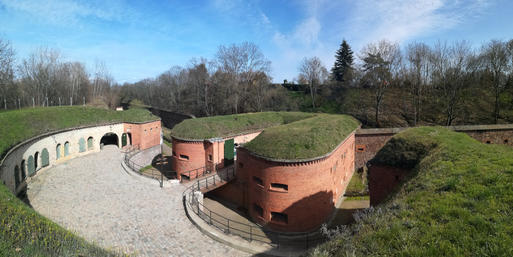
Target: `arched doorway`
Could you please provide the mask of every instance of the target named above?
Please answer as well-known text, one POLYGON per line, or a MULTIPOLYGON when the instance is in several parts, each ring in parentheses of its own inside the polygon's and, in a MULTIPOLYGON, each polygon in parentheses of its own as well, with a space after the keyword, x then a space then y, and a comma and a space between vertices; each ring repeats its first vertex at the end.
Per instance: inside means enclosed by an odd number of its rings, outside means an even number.
POLYGON ((39 159, 39 152, 36 152, 34 155, 34 170, 36 171, 38 170, 38 166, 40 165, 38 165, 39 159))
POLYGON ((22 160, 21 165, 21 181, 24 181, 26 177, 26 165, 25 160, 22 160))
POLYGON ((33 156, 29 156, 27 163, 28 175, 31 176, 35 173, 34 158, 33 156))
POLYGON ((84 138, 80 138, 79 141, 79 152, 81 153, 86 151, 86 143, 84 138))
POLYGON ((70 152, 70 144, 69 142, 65 142, 64 147, 64 156, 68 156, 70 152))
POLYGON ((100 143, 100 149, 102 149, 104 145, 115 145, 119 147, 119 141, 118 136, 114 133, 107 133, 101 138, 100 143))
POLYGON ((61 148, 61 144, 57 144, 56 149, 56 159, 60 159, 61 157, 61 150, 62 152, 61 148))
POLYGON ((49 166, 49 153, 47 149, 45 147, 42 151, 41 156, 41 161, 42 167, 46 167, 49 166))
POLYGON ((89 137, 87 140, 87 144, 88 150, 93 150, 94 146, 93 145, 93 137, 89 137))

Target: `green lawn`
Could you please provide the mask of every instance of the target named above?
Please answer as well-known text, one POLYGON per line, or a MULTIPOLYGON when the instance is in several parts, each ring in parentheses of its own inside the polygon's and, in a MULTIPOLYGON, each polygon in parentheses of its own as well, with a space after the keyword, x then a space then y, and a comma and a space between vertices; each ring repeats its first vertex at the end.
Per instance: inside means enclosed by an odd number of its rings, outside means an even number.
MULTIPOLYGON (((0 256, 119 256, 119 253, 108 251, 86 241, 61 227, 34 211, 11 193, 4 185, 0 183, 0 256)), ((133 109, 121 112, 85 107, 50 107, 0 112, 0 156, 4 157, 9 148, 24 140, 43 133, 73 127, 124 121, 133 122, 149 121, 159 119, 144 109, 133 109)))
POLYGON ((220 116, 186 120, 175 126, 170 134, 179 138, 192 139, 205 139, 217 137, 225 137, 255 130, 264 129, 262 133, 243 147, 261 156, 277 159, 303 159, 319 157, 330 152, 345 138, 359 126, 359 122, 350 116, 293 112, 263 112, 255 113, 220 116))
POLYGON ((407 130, 395 136, 377 155, 373 163, 409 168, 408 180, 384 203, 376 208, 360 213, 356 219, 356 223, 342 231, 339 236, 311 251, 309 256, 513 256, 513 149, 507 146, 483 144, 462 133, 456 133, 440 127, 422 127, 407 130))
POLYGON ((189 119, 183 121, 175 126, 171 131, 171 135, 181 138, 188 139, 205 139, 219 137, 225 137, 251 131, 267 128, 273 126, 285 124, 314 116, 316 114, 296 112, 262 112, 258 113, 252 113, 228 115, 189 119))
POLYGON ((332 151, 352 132, 359 127, 359 122, 350 116, 344 115, 322 114, 316 114, 315 116, 290 123, 280 126, 276 126, 265 129, 261 134, 243 146, 248 150, 261 156, 276 159, 285 159, 290 160, 314 158, 322 156, 332 151))

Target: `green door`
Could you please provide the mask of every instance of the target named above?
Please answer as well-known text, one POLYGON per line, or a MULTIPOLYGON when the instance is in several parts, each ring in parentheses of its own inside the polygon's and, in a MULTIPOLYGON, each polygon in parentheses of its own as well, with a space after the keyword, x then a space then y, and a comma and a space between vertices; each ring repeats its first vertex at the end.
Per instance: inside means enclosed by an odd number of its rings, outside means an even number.
POLYGON ((122 135, 122 147, 126 146, 127 144, 127 135, 128 134, 124 133, 122 135))
POLYGON ((47 149, 45 147, 42 151, 41 155, 41 159, 42 167, 50 166, 49 165, 49 154, 47 149))
POLYGON ((224 165, 227 166, 233 164, 234 160, 234 139, 229 139, 224 142, 224 165))
POLYGON ((80 138, 79 141, 79 152, 85 152, 86 150, 86 143, 84 139, 85 138, 80 138))
POLYGON ((33 175, 35 173, 34 158, 33 156, 29 156, 27 163, 28 173, 29 176, 33 175))

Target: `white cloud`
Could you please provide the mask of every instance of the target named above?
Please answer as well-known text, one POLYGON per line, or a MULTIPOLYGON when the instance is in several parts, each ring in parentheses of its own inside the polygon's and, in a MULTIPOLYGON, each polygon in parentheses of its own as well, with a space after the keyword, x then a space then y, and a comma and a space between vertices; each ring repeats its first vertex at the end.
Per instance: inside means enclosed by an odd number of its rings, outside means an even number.
POLYGON ((132 12, 125 7, 122 3, 115 1, 102 1, 98 2, 94 1, 87 1, 83 2, 74 0, 49 0, 44 2, 36 0, 0 0, 0 4, 10 10, 19 11, 29 14, 33 18, 37 18, 53 24, 67 25, 78 22, 82 18, 92 17, 104 20, 113 21, 121 21, 132 12))
POLYGON ((357 34, 361 45, 362 44, 385 38, 394 41, 400 42, 414 38, 414 37, 441 31, 455 27, 470 17, 478 16, 489 2, 482 0, 463 1, 441 0, 426 0, 412 1, 390 0, 386 1, 372 0, 361 0, 357 2, 349 23, 351 29, 349 30, 350 34, 357 34))

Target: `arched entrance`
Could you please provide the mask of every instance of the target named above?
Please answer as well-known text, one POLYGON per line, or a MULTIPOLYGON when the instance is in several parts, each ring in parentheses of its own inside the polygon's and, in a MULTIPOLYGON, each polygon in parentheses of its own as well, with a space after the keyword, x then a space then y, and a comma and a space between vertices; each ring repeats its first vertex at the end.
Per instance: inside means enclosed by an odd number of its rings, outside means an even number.
POLYGON ((118 136, 114 133, 107 133, 101 138, 100 143, 100 149, 102 149, 104 145, 115 145, 119 147, 119 141, 118 136))

